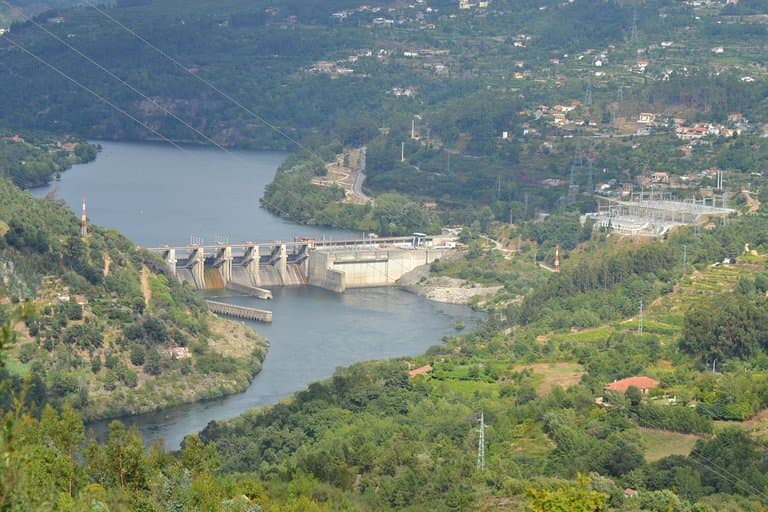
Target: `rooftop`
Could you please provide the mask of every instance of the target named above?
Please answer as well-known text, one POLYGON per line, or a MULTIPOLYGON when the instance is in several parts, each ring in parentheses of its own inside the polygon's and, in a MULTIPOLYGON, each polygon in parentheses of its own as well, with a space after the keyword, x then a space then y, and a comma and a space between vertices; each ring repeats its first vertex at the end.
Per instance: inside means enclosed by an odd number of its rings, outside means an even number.
POLYGON ((635 376, 616 381, 606 386, 606 389, 623 393, 625 393, 629 387, 633 386, 642 391, 655 388, 659 386, 660 382, 646 376, 635 376))

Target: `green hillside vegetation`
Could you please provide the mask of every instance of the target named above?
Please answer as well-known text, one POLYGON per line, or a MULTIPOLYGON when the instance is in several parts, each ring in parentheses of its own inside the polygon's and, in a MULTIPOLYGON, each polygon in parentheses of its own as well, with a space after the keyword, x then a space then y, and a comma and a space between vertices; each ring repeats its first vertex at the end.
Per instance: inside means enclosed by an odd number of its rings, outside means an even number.
POLYGON ((3 133, 0 137, 0 175, 10 180, 19 187, 25 188, 43 185, 55 178, 74 164, 90 162, 96 158, 98 147, 90 143, 69 137, 63 139, 45 135, 26 135, 22 138, 19 134, 3 133))
MULTIPOLYGON (((201 435, 224 455, 224 471, 255 473, 265 480, 289 481, 309 475, 348 494, 360 510, 485 509, 495 503, 544 511, 542 492, 553 500, 570 487, 561 480, 589 474, 592 480, 583 489, 599 492, 600 510, 761 510, 764 444, 737 423, 723 430, 713 420, 750 418, 766 405, 761 362, 768 352, 757 342, 741 353, 738 339, 718 336, 724 352, 716 374, 703 364, 698 349, 687 355, 702 304, 686 309, 686 300, 701 284, 719 282, 719 288, 710 287, 701 299, 738 310, 766 300, 760 289, 767 262, 761 247, 757 256, 737 254, 745 261, 729 266, 710 266, 734 247, 765 242, 764 220, 743 217, 728 226, 700 234, 685 230, 661 242, 594 241, 573 251, 560 272, 526 296, 521 306, 506 304, 490 311, 490 319, 474 332, 456 336, 411 364, 432 364, 433 370, 426 376, 407 379, 405 362, 365 363, 337 372, 331 380, 313 385, 287 403, 248 413, 234 421, 211 423, 201 435), (604 391, 602 386, 616 379, 643 374, 657 378, 663 384, 646 396, 630 390, 625 396, 604 391), (476 471, 477 418, 481 410, 487 423, 485 471, 476 471), (578 313, 583 304, 613 304, 626 305, 592 313, 599 328, 581 330, 578 313), (640 297, 649 305, 642 335, 638 334, 635 315, 640 297), (626 500, 621 489, 638 489, 639 501, 626 500), (676 255, 686 245, 686 266, 676 255), (732 464, 733 457, 747 461, 743 467, 732 464), (743 450, 744 459, 731 450, 743 450)), ((746 314, 721 321, 730 330, 760 329, 746 314)))
MULTIPOLYGON (((110 510, 148 509, 257 510, 554 510, 558 503, 567 510, 666 511, 763 510, 767 448, 755 415, 767 406, 768 381, 763 373, 768 356, 760 319, 765 307, 768 232, 763 217, 741 216, 711 230, 680 229, 665 240, 632 241, 598 234, 563 253, 562 273, 536 275, 530 253, 508 254, 509 272, 521 272, 520 278, 505 277, 502 297, 523 289, 524 299, 489 301, 489 318, 474 331, 454 336, 415 359, 353 364, 277 405, 247 412, 235 420, 211 423, 200 435, 189 436, 178 454, 166 454, 157 444, 145 452, 138 434, 115 422, 105 443, 83 443, 78 417, 67 400, 58 414, 46 408, 34 418, 10 409, 2 449, 9 453, 2 482, 16 482, 4 496, 15 508, 56 503, 63 509, 101 503, 110 510), (644 374, 662 383, 645 394, 632 387, 624 394, 604 390, 613 380, 644 374), (478 418, 482 412, 486 423, 484 468, 477 468, 478 418), (428 374, 409 378, 408 369, 428 363, 434 368, 428 374), (641 335, 636 310, 641 297, 647 305, 641 335), (714 373, 702 345, 718 357, 714 373), (72 437, 61 438, 59 422, 68 424, 72 437), (55 461, 61 471, 44 470, 43 460, 55 461), (737 263, 712 265, 726 257, 737 257, 737 263), (624 497, 627 488, 637 491, 637 498, 624 497), (715 329, 705 326, 723 314, 715 329)), ((494 262, 496 250, 470 241, 467 257, 494 262)), ((19 328, 10 355, 24 345, 25 327, 19 328)))
POLYGON ((227 327, 209 314, 197 292, 164 275, 162 262, 152 255, 137 248, 117 232, 90 225, 87 238, 81 238, 79 221, 63 203, 34 199, 4 179, 0 182, 0 320, 10 319, 18 311, 18 340, 9 355, 10 366, 2 372, 4 379, 11 379, 0 395, 5 410, 12 404, 12 395, 28 385, 25 402, 34 409, 46 404, 70 403, 88 419, 110 417, 153 410, 175 404, 218 396, 243 390, 257 372, 266 350, 263 340, 246 330, 227 327), (240 334, 245 348, 238 348, 221 334, 226 331, 240 334))

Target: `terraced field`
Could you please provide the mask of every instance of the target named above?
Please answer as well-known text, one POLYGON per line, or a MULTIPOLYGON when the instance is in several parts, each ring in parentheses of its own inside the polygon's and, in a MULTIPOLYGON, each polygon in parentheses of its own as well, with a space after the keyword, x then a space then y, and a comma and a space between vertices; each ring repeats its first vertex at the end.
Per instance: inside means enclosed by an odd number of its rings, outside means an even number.
MULTIPOLYGON (((645 332, 668 336, 679 334, 682 330, 686 311, 712 296, 734 289, 740 276, 752 274, 756 270, 765 269, 766 258, 762 256, 751 256, 744 262, 731 265, 723 264, 707 267, 702 270, 698 270, 682 279, 671 294, 659 298, 645 311, 644 316, 643 328, 645 332)), ((638 318, 634 318, 623 325, 638 327, 638 318)))

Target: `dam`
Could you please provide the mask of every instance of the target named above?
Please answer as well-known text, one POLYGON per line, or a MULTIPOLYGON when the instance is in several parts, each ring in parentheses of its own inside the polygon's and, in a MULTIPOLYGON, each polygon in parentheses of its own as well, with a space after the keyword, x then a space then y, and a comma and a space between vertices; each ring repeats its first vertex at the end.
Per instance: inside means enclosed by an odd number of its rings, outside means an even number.
POLYGON ((210 245, 198 244, 158 247, 148 249, 161 255, 169 273, 201 290, 229 288, 240 293, 254 295, 264 299, 271 299, 271 292, 266 288, 293 286, 315 286, 341 294, 348 288, 391 286, 404 274, 421 265, 432 263, 456 245, 453 237, 432 237, 417 233, 410 237, 373 238, 353 240, 323 241, 304 239, 291 242, 244 242, 237 244, 219 243, 210 245))

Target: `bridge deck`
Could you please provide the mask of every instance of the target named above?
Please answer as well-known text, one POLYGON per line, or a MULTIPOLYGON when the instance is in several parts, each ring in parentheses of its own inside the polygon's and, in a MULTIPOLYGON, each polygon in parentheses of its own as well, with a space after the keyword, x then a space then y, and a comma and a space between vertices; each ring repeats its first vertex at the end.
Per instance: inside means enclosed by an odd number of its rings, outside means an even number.
MULTIPOLYGON (((288 247, 300 247, 309 245, 318 248, 346 247, 364 245, 371 246, 403 244, 412 242, 414 237, 409 236, 405 237, 397 237, 354 239, 330 240, 320 240, 280 241, 254 242, 245 242, 225 244, 181 245, 176 246, 168 245, 161 247, 152 247, 147 249, 154 252, 162 252, 171 249, 182 250, 192 250, 200 248, 207 250, 223 249, 224 247, 239 248, 248 248, 256 245, 271 246, 275 246, 284 245, 288 247)), ((435 238, 430 236, 420 238, 422 244, 425 242, 430 242, 435 238)))

